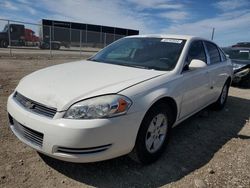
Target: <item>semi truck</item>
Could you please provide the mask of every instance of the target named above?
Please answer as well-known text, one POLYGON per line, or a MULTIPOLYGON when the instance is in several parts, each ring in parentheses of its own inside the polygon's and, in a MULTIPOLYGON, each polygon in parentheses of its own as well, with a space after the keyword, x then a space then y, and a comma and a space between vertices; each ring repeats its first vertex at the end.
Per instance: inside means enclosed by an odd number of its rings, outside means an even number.
MULTIPOLYGON (((41 39, 40 41, 40 37, 36 36, 34 31, 25 27, 23 24, 6 24, 2 32, 0 32, 0 47, 5 48, 6 48, 10 45, 9 44, 12 46, 38 46, 42 49, 46 49, 45 48, 49 49, 50 47, 50 41, 46 40, 42 41, 41 39), (10 43, 9 41, 10 39, 10 43)), ((52 49, 59 49, 60 47, 60 42, 54 41, 52 42, 51 43, 52 49)))

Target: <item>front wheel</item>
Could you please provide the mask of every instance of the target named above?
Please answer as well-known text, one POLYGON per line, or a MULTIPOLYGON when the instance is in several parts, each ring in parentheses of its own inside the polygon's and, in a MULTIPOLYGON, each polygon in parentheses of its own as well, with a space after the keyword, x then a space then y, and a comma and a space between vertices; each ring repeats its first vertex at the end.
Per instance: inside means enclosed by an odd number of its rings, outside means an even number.
POLYGON ((228 97, 228 93, 230 84, 227 82, 226 82, 222 89, 220 96, 216 102, 214 104, 214 108, 215 110, 219 110, 223 109, 226 103, 228 97))
POLYGON ((151 108, 146 114, 143 120, 138 133, 135 146, 133 150, 130 154, 130 157, 136 161, 140 163, 147 164, 151 163, 158 159, 162 154, 166 147, 170 133, 173 117, 171 110, 167 105, 159 104, 161 105, 156 105, 151 108))

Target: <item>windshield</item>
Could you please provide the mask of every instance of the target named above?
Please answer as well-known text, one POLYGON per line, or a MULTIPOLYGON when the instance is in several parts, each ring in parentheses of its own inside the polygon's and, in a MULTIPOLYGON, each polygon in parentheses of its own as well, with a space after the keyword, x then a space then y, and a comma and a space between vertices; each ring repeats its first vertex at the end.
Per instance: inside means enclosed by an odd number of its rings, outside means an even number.
POLYGON ((232 50, 228 49, 229 50, 225 50, 225 51, 229 56, 231 59, 238 60, 250 60, 250 49, 242 49, 234 50, 236 49, 232 50))
POLYGON ((7 32, 8 30, 8 25, 5 25, 4 30, 3 28, 3 32, 7 32))
POLYGON ((175 66, 178 60, 185 43, 185 40, 177 39, 155 38, 125 38, 117 41, 102 50, 93 57, 88 60, 90 60, 99 62, 126 66, 130 66, 140 68, 160 70, 168 71, 174 69, 175 66))

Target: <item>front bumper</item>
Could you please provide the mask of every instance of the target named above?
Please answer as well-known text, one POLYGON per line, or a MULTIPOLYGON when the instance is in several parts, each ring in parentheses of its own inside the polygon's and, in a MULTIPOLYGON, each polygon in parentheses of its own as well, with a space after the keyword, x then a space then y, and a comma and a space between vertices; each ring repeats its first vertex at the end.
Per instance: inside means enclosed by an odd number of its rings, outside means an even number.
POLYGON ((239 71, 234 73, 233 82, 234 83, 238 83, 244 79, 245 78, 247 78, 250 73, 250 68, 245 68, 239 71))
POLYGON ((63 117, 59 114, 57 114, 53 120, 33 113, 28 111, 18 104, 16 102, 11 95, 8 100, 7 107, 10 119, 10 126, 12 131, 20 140, 38 151, 47 155, 61 160, 73 162, 92 162, 105 160, 117 157, 128 153, 133 149, 141 120, 139 113, 133 113, 117 117, 106 119, 84 120, 74 120, 59 118, 56 117, 63 117))

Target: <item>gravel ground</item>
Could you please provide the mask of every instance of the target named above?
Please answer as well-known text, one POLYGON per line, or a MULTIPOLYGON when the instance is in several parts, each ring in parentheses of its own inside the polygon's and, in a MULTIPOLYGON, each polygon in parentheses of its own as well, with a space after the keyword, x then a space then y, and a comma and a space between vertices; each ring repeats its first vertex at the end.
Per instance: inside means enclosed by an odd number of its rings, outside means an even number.
MULTIPOLYGON (((141 166, 131 160, 126 156, 111 160, 102 162, 86 164, 76 164, 59 161, 39 154, 34 150, 21 143, 11 132, 8 126, 6 107, 7 98, 16 86, 22 77, 38 69, 52 65, 62 63, 79 59, 79 56, 61 55, 55 56, 51 59, 43 56, 18 54, 14 57, 8 57, 8 55, 0 53, 0 187, 161 187, 243 187, 250 188, 250 182, 250 89, 242 89, 231 87, 227 104, 223 111, 216 111, 206 110, 190 118, 175 128, 174 127, 172 137, 166 152, 161 159, 155 163, 147 166, 141 166)), ((82 53, 82 59, 90 55, 82 53)))

